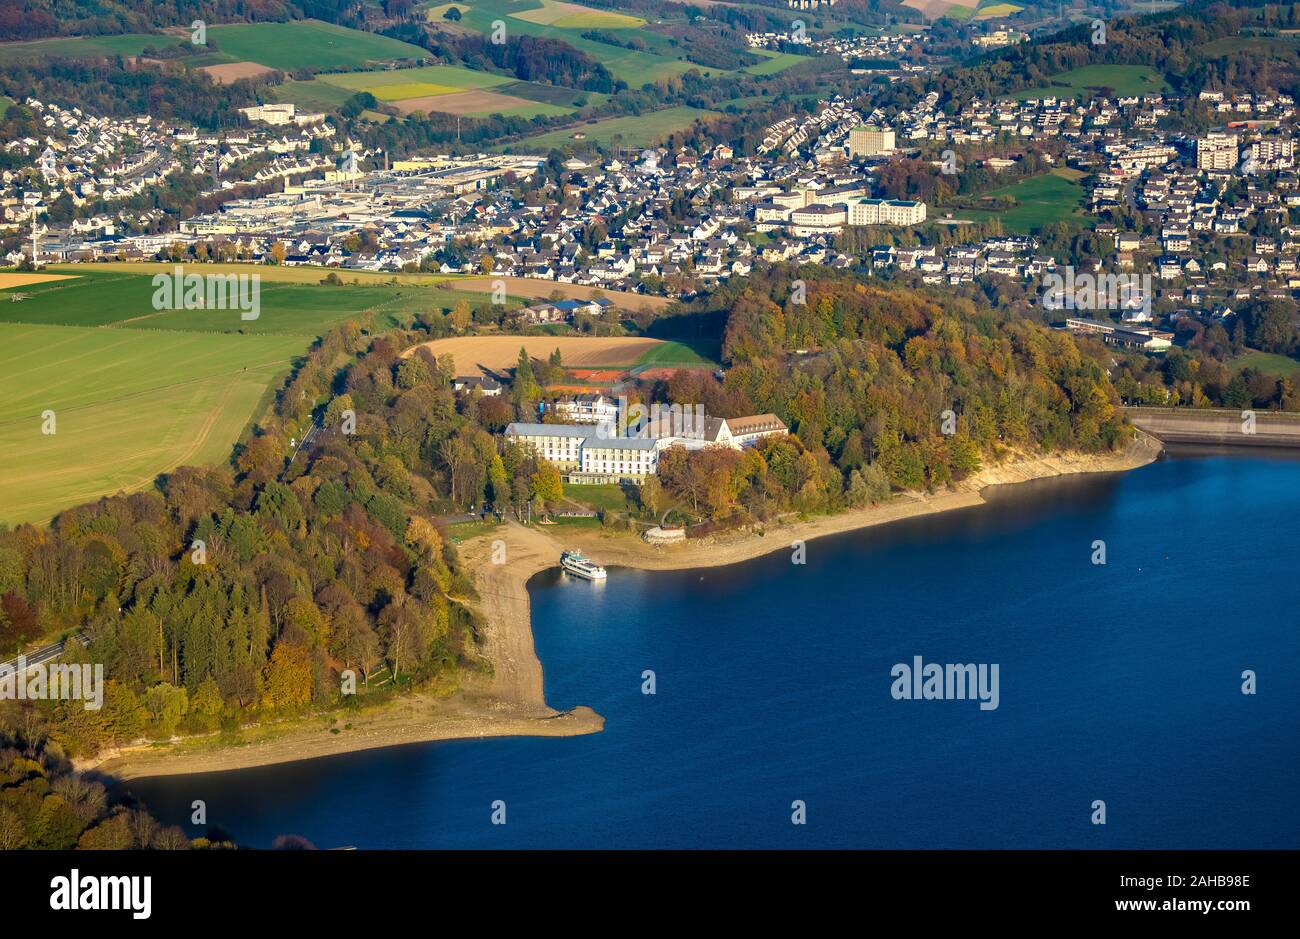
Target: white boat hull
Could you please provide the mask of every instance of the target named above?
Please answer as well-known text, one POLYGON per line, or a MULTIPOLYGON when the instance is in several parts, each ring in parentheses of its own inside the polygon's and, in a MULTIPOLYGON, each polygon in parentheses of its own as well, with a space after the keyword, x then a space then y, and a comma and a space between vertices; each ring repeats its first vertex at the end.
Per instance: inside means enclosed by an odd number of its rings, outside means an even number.
POLYGON ((592 581, 604 581, 607 575, 605 569, 586 561, 582 563, 576 563, 566 558, 561 561, 561 568, 568 573, 592 581))

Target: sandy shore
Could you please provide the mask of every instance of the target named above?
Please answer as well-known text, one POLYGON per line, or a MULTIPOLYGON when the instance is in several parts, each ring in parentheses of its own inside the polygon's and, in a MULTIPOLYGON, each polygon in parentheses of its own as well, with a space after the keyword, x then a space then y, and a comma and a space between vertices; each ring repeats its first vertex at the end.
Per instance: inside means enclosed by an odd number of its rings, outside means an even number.
POLYGON ((633 534, 566 528, 556 533, 563 543, 542 528, 511 523, 462 544, 460 550, 480 592, 484 626, 484 655, 492 664, 492 676, 473 679, 453 696, 414 695, 358 715, 288 724, 283 729, 257 728, 256 738, 240 745, 216 746, 213 738, 113 752, 81 765, 116 779, 238 769, 418 742, 498 736, 563 736, 600 732, 604 719, 586 706, 562 713, 549 708, 544 699, 542 665, 535 654, 527 582, 535 573, 557 564, 561 549, 579 547, 600 564, 658 570, 712 567, 734 564, 821 537, 933 513, 984 504, 983 491, 990 487, 1078 473, 1118 472, 1146 465, 1158 456, 1161 444, 1143 434, 1126 452, 1118 454, 1070 454, 1015 460, 986 468, 953 489, 929 495, 911 494, 879 506, 834 515, 765 526, 762 532, 733 532, 676 546, 652 547, 633 534))
POLYGON ((462 546, 462 556, 474 574, 484 620, 483 656, 493 665, 490 677, 471 676, 456 694, 445 698, 427 694, 412 695, 359 714, 317 719, 245 731, 248 743, 219 746, 214 738, 120 749, 76 765, 118 781, 141 777, 234 770, 406 744, 444 740, 510 736, 571 736, 602 731, 605 719, 585 706, 561 713, 549 707, 544 700, 541 663, 534 652, 527 582, 535 573, 556 563, 559 555, 550 540, 535 530, 514 524, 507 534, 473 539, 462 546), (494 539, 507 538, 506 563, 491 564, 494 539))
POLYGON ((1137 468, 1155 460, 1162 449, 1158 440, 1141 434, 1125 452, 1113 454, 1067 454, 1012 460, 982 470, 951 489, 931 494, 906 494, 881 505, 827 516, 766 525, 761 532, 739 531, 671 546, 649 546, 638 535, 569 528, 563 529, 563 545, 552 541, 552 557, 557 558, 560 550, 577 547, 599 564, 654 570, 670 570, 726 566, 790 548, 795 540, 807 542, 820 537, 866 528, 908 518, 984 504, 983 492, 992 487, 1074 474, 1119 472, 1137 468))

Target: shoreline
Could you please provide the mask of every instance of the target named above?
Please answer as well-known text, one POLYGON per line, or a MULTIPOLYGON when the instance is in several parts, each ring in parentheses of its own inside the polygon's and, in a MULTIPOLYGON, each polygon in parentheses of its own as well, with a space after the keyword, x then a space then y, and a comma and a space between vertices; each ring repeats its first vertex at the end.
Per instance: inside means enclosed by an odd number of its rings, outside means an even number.
POLYGON ((408 696, 369 712, 297 722, 249 743, 212 747, 199 741, 171 746, 146 745, 107 752, 76 767, 119 783, 146 777, 238 770, 416 743, 509 736, 569 736, 601 732, 605 719, 585 705, 561 713, 545 703, 542 665, 535 651, 527 582, 538 572, 557 565, 561 549, 577 546, 605 565, 651 570, 672 570, 729 566, 789 548, 793 540, 806 541, 924 515, 987 504, 983 491, 995 487, 1070 475, 1123 472, 1152 463, 1164 448, 1157 440, 1141 433, 1124 452, 1113 454, 1067 454, 1015 459, 984 469, 950 489, 933 494, 906 494, 878 506, 763 527, 762 532, 729 532, 683 545, 652 547, 635 534, 566 530, 563 545, 550 533, 513 522, 464 542, 459 549, 476 582, 483 619, 483 655, 492 665, 491 676, 473 676, 450 698, 424 693, 408 696))
POLYGON ((1156 460, 1164 448, 1159 441, 1141 433, 1124 452, 1111 454, 1063 454, 1010 460, 984 469, 950 489, 931 494, 907 493, 877 506, 763 526, 762 532, 727 532, 679 545, 651 546, 634 534, 570 530, 564 534, 564 545, 552 540, 554 558, 562 548, 577 547, 599 564, 649 570, 675 570, 729 566, 790 548, 795 540, 806 542, 821 537, 865 529, 905 519, 987 504, 985 490, 1044 479, 1095 473, 1117 473, 1139 468, 1156 460))

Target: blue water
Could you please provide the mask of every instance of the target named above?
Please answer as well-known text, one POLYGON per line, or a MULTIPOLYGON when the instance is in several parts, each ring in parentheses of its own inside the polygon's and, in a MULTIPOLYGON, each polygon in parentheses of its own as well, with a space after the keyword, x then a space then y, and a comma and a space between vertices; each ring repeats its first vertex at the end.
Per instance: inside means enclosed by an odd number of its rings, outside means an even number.
POLYGON ((591 705, 608 720, 603 734, 565 739, 514 739, 425 744, 231 773, 136 781, 129 787, 169 823, 187 820, 192 799, 205 800, 209 819, 247 845, 266 846, 280 833, 298 833, 321 847, 402 848, 795 848, 1300 848, 1300 586, 1295 548, 1300 527, 1300 462, 1263 456, 1168 459, 1125 475, 1054 480, 1002 490, 990 505, 810 542, 802 567, 785 551, 734 567, 666 574, 614 569, 603 588, 545 572, 531 581, 535 633, 550 705, 591 705), (971 701, 897 701, 890 696, 890 668, 917 655, 937 663, 999 663, 1001 706, 988 712, 971 701), (1258 674, 1258 694, 1240 693, 1245 668, 1258 674), (1094 799, 1106 802, 1107 825, 1090 824, 1094 799), (505 801, 507 825, 490 824, 493 800, 505 801), (806 803, 807 825, 791 824, 793 801, 806 803), (657 694, 642 694, 644 669, 656 672, 657 694), (1097 538, 1106 542, 1106 565, 1090 563, 1097 538))

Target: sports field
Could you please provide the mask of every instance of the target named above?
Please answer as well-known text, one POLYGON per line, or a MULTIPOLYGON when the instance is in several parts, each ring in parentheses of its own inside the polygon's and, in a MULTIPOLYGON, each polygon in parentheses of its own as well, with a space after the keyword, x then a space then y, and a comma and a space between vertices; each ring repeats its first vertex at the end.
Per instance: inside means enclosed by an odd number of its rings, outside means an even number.
POLYGON ((171 333, 0 323, 0 393, 9 405, 0 421, 0 520, 8 523, 45 522, 64 508, 119 491, 135 491, 149 486, 157 475, 184 464, 198 465, 224 461, 271 384, 286 373, 293 357, 306 350, 301 338, 278 336, 229 336, 181 332, 171 333), (54 434, 42 433, 46 411, 54 412, 54 434))

